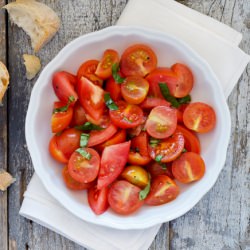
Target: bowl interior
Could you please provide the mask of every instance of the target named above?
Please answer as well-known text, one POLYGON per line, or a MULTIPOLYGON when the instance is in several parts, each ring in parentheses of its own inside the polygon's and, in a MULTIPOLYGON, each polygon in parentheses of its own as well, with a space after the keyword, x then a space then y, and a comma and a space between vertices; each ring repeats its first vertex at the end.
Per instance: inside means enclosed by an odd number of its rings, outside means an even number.
POLYGON ((211 188, 224 164, 229 137, 230 129, 230 118, 227 106, 225 101, 218 81, 208 65, 192 50, 184 44, 176 39, 161 33, 156 32, 139 28, 125 27, 113 27, 101 31, 80 37, 69 44, 48 64, 41 74, 33 90, 29 106, 26 122, 26 137, 28 146, 36 172, 49 192, 66 208, 71 212, 82 219, 93 223, 121 229, 143 228, 174 219, 183 214, 193 207, 206 192, 211 188), (202 156, 206 164, 206 175, 199 181, 189 185, 181 185, 181 192, 178 198, 170 203, 160 206, 154 207, 144 206, 141 210, 136 213, 126 217, 115 214, 110 210, 102 215, 98 216, 94 215, 88 205, 85 191, 80 191, 74 192, 67 189, 64 184, 61 175, 62 165, 54 161, 51 157, 48 151, 48 147, 49 141, 52 135, 50 125, 51 116, 53 103, 56 99, 51 82, 51 78, 54 72, 61 70, 65 70, 75 74, 81 63, 89 59, 100 59, 104 50, 111 47, 121 53, 129 46, 137 43, 141 43, 148 44, 155 52, 158 58, 158 66, 170 67, 173 63, 180 62, 186 64, 191 68, 195 78, 195 82, 194 87, 191 93, 192 101, 200 101, 208 103, 215 109, 217 117, 217 123, 216 127, 212 132, 200 136, 202 151, 202 156))

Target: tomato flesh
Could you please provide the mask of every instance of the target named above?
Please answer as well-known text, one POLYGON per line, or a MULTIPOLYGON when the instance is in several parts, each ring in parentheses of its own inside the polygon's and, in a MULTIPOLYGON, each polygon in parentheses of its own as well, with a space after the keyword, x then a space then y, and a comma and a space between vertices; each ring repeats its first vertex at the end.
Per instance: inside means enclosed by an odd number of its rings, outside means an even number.
POLYGON ((73 110, 73 114, 71 122, 71 126, 76 126, 84 124, 86 121, 87 123, 86 114, 86 113, 84 109, 80 103, 78 101, 74 106, 73 110))
POLYGON ((59 162, 63 163, 67 163, 68 161, 68 159, 58 147, 57 140, 57 136, 53 136, 50 141, 49 144, 49 150, 50 154, 53 158, 59 162))
POLYGON ((174 177, 172 173, 172 164, 170 163, 162 163, 160 164, 156 162, 151 162, 153 163, 148 164, 146 168, 147 170, 150 174, 152 178, 153 178, 159 175, 166 175, 170 177, 172 179, 174 179, 174 177))
POLYGON ((120 100, 122 95, 121 94, 121 85, 116 83, 113 77, 111 77, 107 80, 106 84, 106 88, 105 86, 106 91, 110 93, 110 97, 115 101, 116 101, 120 100))
POLYGON ((140 107, 143 109, 150 110, 155 107, 159 106, 163 106, 170 107, 170 103, 163 99, 162 99, 155 97, 146 97, 144 101, 140 104, 140 107))

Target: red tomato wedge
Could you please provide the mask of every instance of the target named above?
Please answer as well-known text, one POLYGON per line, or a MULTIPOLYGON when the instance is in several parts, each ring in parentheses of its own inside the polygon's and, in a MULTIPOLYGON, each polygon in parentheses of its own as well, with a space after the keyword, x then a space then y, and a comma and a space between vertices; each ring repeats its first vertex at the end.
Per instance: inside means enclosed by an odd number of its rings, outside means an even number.
POLYGON ((172 179, 174 179, 174 177, 172 173, 172 164, 170 163, 162 163, 160 164, 156 162, 151 162, 151 164, 148 164, 146 168, 149 173, 150 173, 151 177, 152 178, 153 178, 159 175, 166 175, 170 177, 172 179))
POLYGON ((78 82, 78 91, 80 102, 87 114, 93 118, 93 119, 98 121, 101 117, 104 111, 105 106, 104 99, 104 90, 98 86, 93 84, 93 83, 83 76, 78 82))
POLYGON ((73 116, 71 122, 71 126, 76 126, 84 124, 86 121, 87 123, 86 114, 86 113, 84 109, 80 103, 78 102, 76 102, 75 106, 74 104, 73 112, 73 116))
POLYGON ((182 104, 177 110, 177 122, 181 124, 183 124, 183 114, 185 110, 188 105, 189 104, 182 104))
POLYGON ((106 91, 110 93, 110 97, 115 101, 117 101, 121 99, 121 85, 116 83, 113 77, 111 77, 107 80, 106 84, 106 88, 105 86, 106 91))
MULTIPOLYGON (((51 123, 51 128, 53 133, 56 133, 60 132, 69 126, 70 123, 73 116, 73 109, 72 107, 68 107, 66 111, 58 112, 52 114, 51 123)), ((53 110, 60 108, 65 106, 65 103, 59 102, 55 102, 54 105, 53 110)))
POLYGON ((178 186, 176 184, 172 179, 165 175, 159 175, 152 180, 150 192, 149 193, 145 200, 145 204, 153 206, 161 205, 169 202, 173 200, 178 196, 180 191, 178 186))
POLYGON ((155 138, 160 139, 166 138, 173 134, 176 128, 177 124, 177 117, 176 110, 170 107, 163 106, 159 106, 152 109, 149 115, 145 126, 147 131, 149 135, 155 138))
POLYGON ((205 164, 203 160, 200 155, 197 154, 192 152, 186 152, 181 155, 178 159, 173 162, 172 169, 173 174, 175 178, 179 181, 183 183, 189 183, 195 181, 196 181, 202 178, 205 172, 205 164))
POLYGON ((181 154, 183 149, 184 149, 184 138, 181 132, 175 132, 172 136, 166 139, 164 139, 160 141, 155 144, 149 144, 149 151, 151 158, 159 162, 164 162, 162 163, 170 162, 174 160, 181 154))
POLYGON ((131 141, 126 142, 109 146, 104 149, 102 154, 101 161, 101 165, 98 177, 97 184, 97 188, 100 189, 107 186, 116 180, 116 178, 120 175, 124 168, 126 164, 130 147, 131 141))
POLYGON ((49 144, 49 151, 52 157, 59 162, 63 163, 67 163, 68 161, 68 159, 58 147, 57 140, 57 136, 53 136, 50 141, 49 144))
POLYGON ((96 185, 88 190, 88 202, 93 212, 97 215, 99 215, 103 213, 107 210, 109 206, 108 201, 108 191, 109 191, 108 187, 105 187, 99 190, 96 185))
POLYGON ((142 102, 146 97, 149 89, 149 83, 143 78, 139 76, 128 76, 122 84, 121 87, 121 93, 125 101, 126 101, 131 104, 138 104, 142 102))
POLYGON ((94 149, 90 148, 83 148, 83 150, 90 154, 92 158, 88 159, 79 153, 75 151, 71 156, 69 160, 68 167, 69 173, 71 177, 75 180, 79 182, 88 183, 94 181, 97 177, 100 165, 100 157, 99 155, 94 149))
POLYGON ((184 124, 187 128, 200 133, 205 133, 210 131, 215 127, 216 121, 216 115, 214 109, 210 106, 204 103, 198 102, 194 103, 192 103, 188 105, 183 114, 183 120, 184 124))
POLYGON ((155 69, 157 65, 157 58, 154 52, 149 46, 142 44, 137 44, 127 48, 123 53, 121 59, 121 72, 126 76, 131 76, 133 75, 140 76, 144 77, 155 69))
POLYGON ((142 206, 144 202, 139 199, 139 193, 141 190, 140 188, 124 180, 119 180, 121 181, 116 181, 111 187, 109 191, 108 197, 108 201, 111 208, 117 213, 123 215, 127 215, 132 213, 136 211, 142 206))
POLYGON ((119 56, 117 51, 111 49, 107 49, 104 53, 102 58, 98 65, 96 70, 95 73, 98 77, 102 79, 106 79, 112 76, 112 66, 117 63, 119 63, 119 56))
POLYGON ((118 110, 110 110, 109 112, 111 120, 114 124, 115 125, 118 127, 126 129, 127 128, 133 128, 141 124, 143 120, 143 112, 141 108, 136 105, 131 104, 127 104, 127 103, 123 101, 119 101, 116 103, 118 107, 118 110))
POLYGON ((171 104, 167 101, 166 100, 155 97, 146 97, 145 99, 139 106, 143 109, 149 110, 155 107, 159 106, 163 106, 170 107, 171 104))
POLYGON ((178 83, 172 93, 174 97, 180 98, 188 95, 190 92, 192 90, 194 81, 192 72, 191 71, 186 65, 178 63, 175 63, 171 68, 173 72, 177 75, 178 79, 178 83))
POLYGON ((94 184, 94 182, 86 183, 78 182, 71 177, 68 170, 68 166, 65 166, 62 171, 63 178, 66 185, 69 189, 74 190, 83 190, 91 188, 94 184))

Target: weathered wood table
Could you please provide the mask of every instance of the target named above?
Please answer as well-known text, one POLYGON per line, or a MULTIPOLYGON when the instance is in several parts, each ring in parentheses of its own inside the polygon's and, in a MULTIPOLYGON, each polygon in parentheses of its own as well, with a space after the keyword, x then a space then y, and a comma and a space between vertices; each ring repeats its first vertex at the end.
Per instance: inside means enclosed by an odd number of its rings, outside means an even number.
MULTIPOLYGON (((183 249, 210 250, 245 250, 250 249, 250 127, 250 64, 228 99, 232 120, 232 133, 225 166, 216 184, 212 189, 190 212, 178 219, 163 225, 149 250, 183 249)), ((22 53, 32 53, 30 42, 24 32, 16 26, 11 25, 6 16, 5 11, 0 10, 0 60, 7 63, 11 77, 11 83, 7 95, 4 100, 4 105, 0 109, 0 168, 8 169, 15 177, 16 181, 6 193, 0 193, 0 250, 29 249, 57 250, 64 249, 83 249, 83 248, 43 227, 19 216, 18 214, 26 187, 34 171, 31 162, 26 146, 24 134, 25 117, 32 88, 35 81, 27 81, 25 77, 25 70, 22 62, 22 53)), ((57 12, 62 21, 61 29, 55 37, 45 48, 40 51, 39 56, 44 67, 57 53, 60 49, 70 41, 80 35, 109 26, 115 23, 126 4, 127 0, 57 0, 43 0, 57 12)), ((250 0, 188 0, 180 2, 207 15, 211 16, 232 27, 243 34, 243 40, 240 47, 246 52, 250 54, 250 0)), ((0 0, 0 8, 9 1, 0 0)))

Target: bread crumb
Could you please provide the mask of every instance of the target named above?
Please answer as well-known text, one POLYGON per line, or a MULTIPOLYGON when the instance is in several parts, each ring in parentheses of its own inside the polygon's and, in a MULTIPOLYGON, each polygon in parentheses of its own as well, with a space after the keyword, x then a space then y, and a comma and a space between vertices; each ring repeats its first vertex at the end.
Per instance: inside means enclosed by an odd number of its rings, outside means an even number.
POLYGON ((36 56, 27 54, 23 54, 24 64, 26 68, 26 76, 28 80, 30 80, 34 78, 39 71, 40 71, 41 67, 40 59, 36 56))
POLYGON ((5 65, 0 61, 0 103, 2 103, 2 100, 5 93, 9 84, 9 73, 5 65))
POLYGON ((0 169, 0 189, 1 191, 5 191, 11 184, 15 182, 15 178, 12 177, 9 173, 2 169, 0 169))

